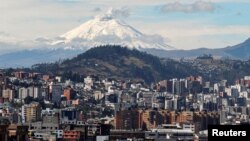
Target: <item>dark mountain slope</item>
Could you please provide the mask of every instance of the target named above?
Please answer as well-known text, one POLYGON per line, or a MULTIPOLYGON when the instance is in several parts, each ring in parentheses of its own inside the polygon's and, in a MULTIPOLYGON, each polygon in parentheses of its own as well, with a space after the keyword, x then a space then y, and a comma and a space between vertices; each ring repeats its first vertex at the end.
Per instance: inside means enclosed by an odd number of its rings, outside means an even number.
POLYGON ((136 79, 143 80, 148 83, 174 77, 183 77, 196 73, 192 68, 188 69, 187 70, 188 66, 175 61, 170 59, 165 59, 163 60, 155 56, 136 50, 132 50, 124 47, 116 46, 103 46, 90 49, 84 53, 78 55, 77 57, 60 62, 49 64, 38 64, 33 66, 34 70, 42 72, 50 72, 54 74, 63 74, 69 72, 74 74, 87 75, 97 75, 105 77, 111 77, 127 79, 136 79))

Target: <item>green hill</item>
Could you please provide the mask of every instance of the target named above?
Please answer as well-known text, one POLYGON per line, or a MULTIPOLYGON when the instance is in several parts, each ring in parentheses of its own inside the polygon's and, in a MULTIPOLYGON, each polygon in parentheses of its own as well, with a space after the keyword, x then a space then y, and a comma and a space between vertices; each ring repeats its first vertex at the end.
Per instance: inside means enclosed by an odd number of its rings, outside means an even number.
POLYGON ((33 66, 34 70, 41 72, 63 75, 69 74, 72 75, 96 75, 106 77, 128 79, 143 80, 147 83, 154 82, 165 79, 169 78, 178 77, 184 77, 189 75, 196 74, 194 70, 190 69, 185 69, 189 67, 186 65, 170 59, 161 59, 155 56, 136 50, 131 50, 125 47, 115 46, 103 46, 99 47, 93 48, 83 53, 78 55, 77 57, 54 63, 48 64, 38 64, 33 66))

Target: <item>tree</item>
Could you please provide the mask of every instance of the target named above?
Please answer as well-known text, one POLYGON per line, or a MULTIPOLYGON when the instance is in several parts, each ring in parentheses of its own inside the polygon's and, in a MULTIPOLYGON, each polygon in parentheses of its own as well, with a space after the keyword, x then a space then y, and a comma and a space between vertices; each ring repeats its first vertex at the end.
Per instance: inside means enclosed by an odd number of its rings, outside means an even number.
POLYGON ((34 98, 30 96, 28 96, 25 98, 24 99, 25 104, 30 104, 33 100, 34 102, 34 98))

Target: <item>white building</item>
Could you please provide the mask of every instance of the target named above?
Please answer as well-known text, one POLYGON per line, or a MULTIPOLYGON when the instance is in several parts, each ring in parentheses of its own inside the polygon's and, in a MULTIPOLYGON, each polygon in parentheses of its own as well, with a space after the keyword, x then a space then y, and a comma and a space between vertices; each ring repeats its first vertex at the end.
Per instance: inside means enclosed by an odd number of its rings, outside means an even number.
POLYGON ((156 141, 174 141, 178 140, 187 141, 194 140, 195 136, 194 131, 191 130, 191 128, 187 128, 183 129, 183 128, 177 125, 167 124, 163 124, 162 126, 155 129, 150 130, 145 132, 145 137, 146 139, 150 139, 156 141))
POLYGON ((21 88, 19 88, 18 93, 18 98, 21 99, 25 99, 28 95, 28 89, 23 87, 21 88))
POLYGON ((9 89, 6 89, 2 91, 2 94, 3 98, 6 98, 10 100, 11 102, 13 100, 14 96, 13 90, 9 89))

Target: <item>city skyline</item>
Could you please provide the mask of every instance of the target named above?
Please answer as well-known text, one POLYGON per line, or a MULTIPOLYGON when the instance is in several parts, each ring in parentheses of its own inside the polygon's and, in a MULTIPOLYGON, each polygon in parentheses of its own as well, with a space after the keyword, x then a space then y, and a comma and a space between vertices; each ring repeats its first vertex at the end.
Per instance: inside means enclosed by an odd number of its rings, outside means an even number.
POLYGON ((230 138, 236 138, 242 141, 249 140, 250 116, 250 0, 244 0, 83 0, 23 0, 19 3, 15 0, 0 0, 0 131, 0 141, 113 141, 205 141, 230 138))
POLYGON ((3 47, 0 48, 1 52, 8 52, 25 49, 38 47, 41 40, 48 39, 53 39, 91 19, 95 16, 105 13, 108 9, 112 8, 116 9, 116 17, 125 21, 140 31, 146 34, 158 34, 162 36, 166 39, 168 44, 178 49, 192 49, 204 47, 209 48, 220 48, 237 44, 242 42, 250 37, 249 15, 250 3, 246 0, 235 1, 229 0, 193 0, 189 1, 185 0, 178 1, 170 0, 167 1, 163 0, 152 1, 148 0, 143 1, 139 0, 134 1, 128 0, 117 1, 111 0, 96 1, 84 0, 24 0, 21 4, 13 1, 2 1, 0 8, 3 15, 0 21, 0 43, 3 47), (8 49, 2 48, 8 43, 8 49))

